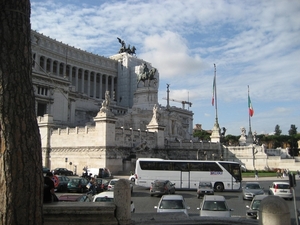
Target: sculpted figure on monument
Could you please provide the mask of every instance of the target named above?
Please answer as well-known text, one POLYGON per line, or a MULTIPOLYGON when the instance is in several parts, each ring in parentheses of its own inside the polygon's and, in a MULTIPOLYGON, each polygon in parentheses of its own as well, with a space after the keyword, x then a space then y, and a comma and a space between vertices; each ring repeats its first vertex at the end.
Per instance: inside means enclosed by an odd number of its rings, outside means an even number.
POLYGON ((148 81, 148 86, 150 86, 150 81, 153 80, 154 82, 154 84, 155 86, 157 82, 157 78, 155 78, 155 73, 156 75, 157 69, 155 68, 153 68, 149 70, 149 69, 146 63, 143 63, 140 69, 140 74, 138 74, 137 79, 137 86, 139 85, 140 81, 144 82, 144 87, 145 85, 145 81, 148 81))
POLYGON ((102 104, 102 106, 100 110, 100 112, 108 112, 109 110, 110 100, 109 91, 106 91, 105 94, 105 99, 102 104))
POLYGON ((118 40, 121 45, 121 47, 119 51, 119 53, 127 52, 128 53, 132 55, 133 55, 137 54, 135 52, 136 49, 134 45, 131 49, 129 44, 127 48, 125 43, 126 42, 118 37, 117 38, 118 40))

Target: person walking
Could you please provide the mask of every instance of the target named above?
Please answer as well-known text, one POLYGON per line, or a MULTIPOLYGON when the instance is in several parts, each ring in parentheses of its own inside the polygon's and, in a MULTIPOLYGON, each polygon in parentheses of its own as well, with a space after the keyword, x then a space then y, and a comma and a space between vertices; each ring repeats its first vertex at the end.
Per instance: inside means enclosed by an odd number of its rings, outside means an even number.
POLYGON ((89 185, 89 191, 86 193, 89 194, 95 195, 96 193, 96 181, 94 177, 92 177, 89 182, 88 187, 89 185))
POLYGON ((255 179, 258 180, 258 172, 255 168, 255 179))
POLYGON ((47 172, 45 177, 44 178, 44 191, 43 202, 45 203, 49 203, 53 202, 53 196, 55 195, 54 190, 55 186, 54 188, 54 183, 52 179, 53 175, 51 172, 47 172))

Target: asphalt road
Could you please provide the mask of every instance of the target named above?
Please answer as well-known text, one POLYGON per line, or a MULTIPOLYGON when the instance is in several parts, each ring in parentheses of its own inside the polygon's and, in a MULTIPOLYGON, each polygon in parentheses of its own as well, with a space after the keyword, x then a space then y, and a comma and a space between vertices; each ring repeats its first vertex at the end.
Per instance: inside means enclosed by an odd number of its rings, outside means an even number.
MULTIPOLYGON (((133 190, 132 199, 135 205, 135 213, 156 213, 156 209, 153 208, 159 203, 160 197, 155 196, 151 197, 149 193, 149 188, 146 188, 134 185, 133 190)), ((245 217, 247 208, 246 205, 250 205, 251 201, 243 200, 242 195, 242 191, 226 191, 222 192, 215 192, 215 194, 222 195, 224 196, 230 209, 233 209, 232 214, 233 217, 245 217)), ((189 216, 199 216, 199 211, 197 210, 202 200, 197 198, 195 190, 187 191, 189 190, 176 190, 176 194, 183 195, 190 209, 188 210, 189 216)), ((247 181, 258 181, 263 188, 264 186, 265 194, 268 194, 268 190, 273 181, 283 181, 288 182, 287 178, 279 179, 281 178, 260 178, 256 180, 253 178, 247 178, 243 180, 243 186, 247 181)), ((295 224, 295 216, 294 201, 285 200, 289 208, 292 222, 291 224, 295 224)), ((300 208, 300 179, 296 181, 299 183, 295 188, 295 194, 296 204, 297 208, 300 208)), ((128 176, 115 176, 115 178, 119 178, 128 179, 128 176)), ((57 193, 58 196, 64 193, 57 193)))
MULTIPOLYGON (((135 213, 155 213, 156 211, 153 207, 159 203, 160 197, 150 197, 149 190, 143 187, 134 186, 134 191, 132 197, 132 199, 134 202, 136 210, 135 213)), ((222 195, 224 196, 230 209, 233 209, 232 214, 233 217, 245 217, 247 208, 246 205, 250 205, 251 201, 243 200, 242 191, 234 192, 225 191, 223 192, 215 192, 215 194, 222 195)), ((183 190, 176 190, 176 194, 183 195, 187 203, 190 208, 188 211, 190 216, 199 216, 199 211, 197 210, 202 200, 197 198, 195 190, 191 191, 183 190)), ((263 179, 259 179, 257 180, 264 189, 266 194, 268 194, 268 190, 273 181, 284 181, 288 182, 288 179, 265 178, 263 179)), ((291 215, 292 221, 294 221, 295 217, 294 202, 295 201, 285 200, 289 208, 291 215)), ((299 184, 295 189, 296 197, 296 203, 300 208, 300 179, 299 184)), ((248 181, 253 181, 256 179, 246 179, 243 184, 248 181)))

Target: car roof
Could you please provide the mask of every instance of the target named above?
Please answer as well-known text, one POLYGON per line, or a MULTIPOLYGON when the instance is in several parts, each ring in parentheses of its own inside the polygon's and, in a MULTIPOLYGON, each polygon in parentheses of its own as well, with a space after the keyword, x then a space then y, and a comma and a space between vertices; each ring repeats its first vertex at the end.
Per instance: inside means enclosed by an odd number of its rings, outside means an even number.
POLYGON ((269 195, 257 195, 252 199, 255 200, 261 200, 268 196, 269 195))
POLYGON ((273 184, 284 184, 289 185, 289 183, 287 182, 273 182, 273 184))
POLYGON ((259 182, 246 182, 246 186, 248 184, 258 184, 259 186, 259 182))
POLYGON ((220 195, 205 195, 203 199, 204 202, 204 200, 213 201, 225 201, 225 197, 220 195))
POLYGON ((183 196, 181 195, 163 195, 162 198, 164 200, 182 200, 183 198, 183 196))
POLYGON ((154 180, 154 182, 166 182, 170 180, 168 180, 154 180))
POLYGON ((112 179, 109 181, 119 181, 119 179, 112 179))
POLYGON ((114 197, 114 192, 112 191, 104 191, 106 192, 102 192, 94 196, 94 198, 101 197, 115 198, 114 197))

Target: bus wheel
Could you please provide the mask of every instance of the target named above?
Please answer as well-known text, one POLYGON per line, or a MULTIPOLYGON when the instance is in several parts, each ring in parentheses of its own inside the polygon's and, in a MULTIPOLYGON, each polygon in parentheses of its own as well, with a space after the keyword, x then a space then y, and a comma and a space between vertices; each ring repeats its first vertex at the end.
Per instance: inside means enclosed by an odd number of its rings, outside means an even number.
POLYGON ((214 187, 214 189, 218 192, 222 192, 224 190, 224 186, 223 183, 216 183, 214 187))

